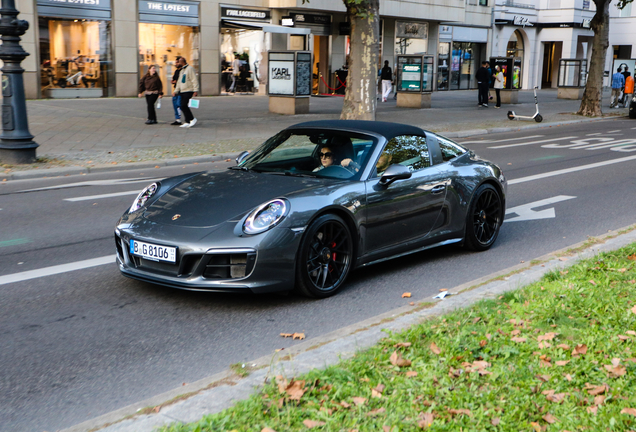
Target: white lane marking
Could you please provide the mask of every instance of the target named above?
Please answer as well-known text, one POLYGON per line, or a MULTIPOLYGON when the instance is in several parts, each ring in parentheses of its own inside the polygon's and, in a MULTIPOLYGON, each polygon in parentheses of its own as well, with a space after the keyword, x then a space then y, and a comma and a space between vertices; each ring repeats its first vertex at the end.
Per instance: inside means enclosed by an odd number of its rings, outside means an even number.
POLYGON ((72 263, 59 265, 28 271, 1 276, 0 277, 0 285, 2 285, 29 280, 46 276, 54 275, 73 271, 102 265, 106 264, 110 264, 115 262, 116 255, 110 255, 102 257, 80 261, 72 263))
POLYGON ((601 133, 593 133, 589 134, 586 134, 586 136, 595 136, 603 134, 601 133))
POLYGON ((615 131, 611 131, 605 132, 608 134, 617 133, 622 131, 620 130, 613 130, 615 131))
POLYGON ((506 210, 506 215, 515 214, 518 216, 503 220, 506 222, 513 222, 551 218, 556 218, 556 213, 554 207, 543 210, 536 211, 532 209, 576 198, 575 196, 567 196, 561 195, 514 207, 506 210))
POLYGON ((72 183, 61 185, 38 188, 25 190, 18 192, 28 192, 49 190, 56 189, 60 189, 77 187, 88 186, 116 186, 120 185, 147 182, 152 182, 158 180, 151 177, 138 179, 138 178, 121 179, 101 180, 88 181, 72 183))
POLYGON ((545 136, 543 135, 536 135, 534 136, 527 136, 515 138, 503 139, 491 141, 484 140, 478 141, 465 141, 460 143, 463 144, 467 144, 482 143, 486 142, 491 143, 495 143, 509 141, 516 141, 526 139, 539 138, 545 136))
POLYGON ((576 136, 572 136, 570 137, 566 137, 551 139, 541 140, 522 143, 503 145, 501 146, 487 147, 491 149, 496 149, 514 147, 536 144, 565 140, 569 140, 578 138, 576 136))
POLYGON ((131 195, 138 195, 140 192, 140 190, 136 190, 134 191, 130 191, 114 193, 104 194, 98 195, 86 196, 71 198, 67 198, 63 200, 72 202, 81 201, 100 199, 107 198, 122 196, 131 195))
POLYGON ((574 172, 586 170, 609 165, 635 160, 636 160, 636 155, 627 157, 615 159, 607 161, 590 164, 558 170, 510 180, 508 181, 508 185, 512 185, 551 177, 574 172))

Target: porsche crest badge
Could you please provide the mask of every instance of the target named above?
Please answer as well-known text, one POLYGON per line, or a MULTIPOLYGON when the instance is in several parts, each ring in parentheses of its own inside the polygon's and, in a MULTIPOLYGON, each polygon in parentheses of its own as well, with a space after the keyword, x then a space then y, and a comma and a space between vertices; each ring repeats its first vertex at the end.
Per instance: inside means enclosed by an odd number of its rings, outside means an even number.
POLYGON ((173 221, 178 219, 182 216, 179 214, 175 214, 172 218, 173 221))

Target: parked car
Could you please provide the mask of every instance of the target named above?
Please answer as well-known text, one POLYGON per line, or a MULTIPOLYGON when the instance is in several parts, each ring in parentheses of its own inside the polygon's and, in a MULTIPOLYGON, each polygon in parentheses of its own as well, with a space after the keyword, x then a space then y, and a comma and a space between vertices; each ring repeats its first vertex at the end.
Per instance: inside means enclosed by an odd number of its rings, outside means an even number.
POLYGON ((330 296, 341 288, 350 272, 357 268, 441 245, 460 244, 477 251, 489 249, 495 242, 504 218, 507 184, 501 169, 447 138, 413 126, 392 123, 357 121, 312 121, 291 126, 269 139, 251 154, 244 153, 237 158, 238 165, 222 172, 198 172, 154 182, 143 190, 118 222, 115 231, 118 264, 123 276, 177 288, 207 291, 249 291, 257 293, 296 290, 305 295, 318 298, 330 296))

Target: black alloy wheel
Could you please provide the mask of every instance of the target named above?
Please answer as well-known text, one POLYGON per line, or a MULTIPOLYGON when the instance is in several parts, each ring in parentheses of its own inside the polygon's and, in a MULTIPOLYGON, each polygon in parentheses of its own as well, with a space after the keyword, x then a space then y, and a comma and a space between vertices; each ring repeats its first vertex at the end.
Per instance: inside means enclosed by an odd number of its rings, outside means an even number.
POLYGON ((328 214, 318 218, 308 227, 300 247, 297 260, 297 287, 300 293, 309 297, 324 298, 334 294, 343 284, 351 268, 353 260, 353 242, 351 233, 346 223, 339 216, 328 214))
POLYGON ((498 235, 504 217, 502 201, 499 193, 491 184, 483 184, 477 190, 472 201, 467 216, 465 246, 472 250, 483 251, 489 249, 494 243, 498 235))

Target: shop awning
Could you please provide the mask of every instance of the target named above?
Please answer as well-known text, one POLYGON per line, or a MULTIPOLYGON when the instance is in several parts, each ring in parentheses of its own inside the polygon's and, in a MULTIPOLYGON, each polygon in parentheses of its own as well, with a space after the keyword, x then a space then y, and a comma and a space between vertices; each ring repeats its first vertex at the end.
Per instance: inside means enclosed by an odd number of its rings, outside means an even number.
POLYGON ((246 29, 260 30, 271 33, 278 33, 302 35, 306 35, 311 33, 310 28, 302 28, 290 27, 266 23, 246 21, 226 20, 225 19, 221 21, 223 27, 246 29))

